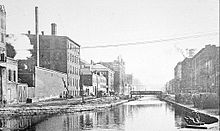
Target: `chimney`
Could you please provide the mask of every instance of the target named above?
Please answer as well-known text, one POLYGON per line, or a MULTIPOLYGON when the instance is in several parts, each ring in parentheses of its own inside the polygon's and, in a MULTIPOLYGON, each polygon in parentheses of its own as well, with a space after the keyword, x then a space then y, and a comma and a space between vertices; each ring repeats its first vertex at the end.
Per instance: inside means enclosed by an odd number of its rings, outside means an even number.
POLYGON ((30 29, 29 31, 28 29, 28 35, 32 34, 31 33, 30 29))
POLYGON ((51 26, 51 35, 56 35, 57 33, 57 25, 54 23, 52 23, 51 26))
POLYGON ((41 31, 41 34, 44 35, 44 31, 41 31))

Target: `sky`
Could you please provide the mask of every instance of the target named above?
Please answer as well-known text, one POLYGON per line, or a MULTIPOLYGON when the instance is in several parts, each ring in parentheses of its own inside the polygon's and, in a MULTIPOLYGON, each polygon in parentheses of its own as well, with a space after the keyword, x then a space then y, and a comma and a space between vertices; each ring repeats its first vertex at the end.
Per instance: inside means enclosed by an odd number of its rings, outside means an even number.
MULTIPOLYGON (((147 43, 143 45, 137 45, 117 47, 81 49, 81 58, 89 62, 91 60, 96 62, 103 61, 112 61, 121 55, 125 62, 126 73, 131 73, 144 84, 143 88, 147 89, 162 89, 167 81, 171 80, 174 76, 174 68, 178 62, 185 58, 179 50, 180 48, 184 53, 186 49, 196 49, 197 52, 208 44, 219 45, 219 31, 219 0, 133 0, 50 0, 1 0, 0 4, 5 6, 7 15, 6 22, 7 33, 19 35, 25 33, 29 30, 33 33, 35 32, 34 11, 35 6, 38 6, 39 12, 39 25, 40 31, 44 31, 48 36, 50 33, 50 23, 57 23, 57 35, 67 36, 79 44, 83 47, 105 45, 112 45, 141 42, 147 43), (186 39, 172 41, 152 43, 147 42, 164 39, 170 39, 178 37, 193 36, 195 35, 202 35, 202 37, 197 37, 186 39)), ((17 43, 17 47, 24 47, 25 42, 21 42, 24 38, 17 43)))

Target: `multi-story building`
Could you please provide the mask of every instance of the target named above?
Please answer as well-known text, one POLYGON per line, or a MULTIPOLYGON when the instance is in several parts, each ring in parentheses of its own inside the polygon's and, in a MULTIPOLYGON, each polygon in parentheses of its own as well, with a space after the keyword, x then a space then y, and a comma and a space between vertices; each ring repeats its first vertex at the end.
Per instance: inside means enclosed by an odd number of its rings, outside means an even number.
POLYGON ((196 54, 191 58, 186 58, 181 62, 178 63, 174 69, 175 88, 175 93, 196 92, 194 91, 201 92, 219 92, 219 48, 214 45, 207 45, 196 54))
POLYGON ((106 88, 106 91, 107 93, 114 92, 114 71, 113 71, 109 68, 105 66, 104 66, 101 64, 91 64, 91 69, 92 71, 96 71, 98 73, 103 74, 103 75, 106 79, 106 86, 107 84, 106 88))
POLYGON ((194 91, 192 87, 193 80, 192 77, 192 70, 193 72, 192 67, 192 59, 190 58, 186 58, 181 62, 182 64, 182 77, 180 86, 181 90, 181 92, 186 92, 184 93, 188 92, 192 92, 194 91))
POLYGON ((171 79, 173 80, 168 81, 165 86, 165 89, 168 94, 175 94, 175 88, 176 84, 175 79, 171 79))
POLYGON ((7 63, 6 61, 7 65, 6 68, 7 72, 7 76, 6 89, 6 93, 5 91, 6 98, 5 96, 7 103, 18 102, 18 98, 20 96, 18 96, 19 94, 17 90, 18 78, 17 79, 18 73, 18 64, 17 60, 15 60, 12 58, 7 57, 7 63))
MULTIPOLYGON (((80 90, 79 86, 80 74, 79 76, 80 65, 79 60, 80 62, 80 45, 75 42, 68 37, 66 36, 57 36, 56 33, 56 24, 52 22, 51 27, 51 35, 44 35, 44 33, 41 34, 43 35, 39 35, 39 66, 38 70, 43 68, 51 70, 50 73, 55 74, 53 73, 57 74, 54 71, 58 72, 61 82, 63 78, 65 85, 69 92, 69 95, 74 96, 78 96, 80 90), (66 78, 64 78, 66 73, 66 78)), ((30 41, 34 49, 30 52, 32 52, 32 57, 27 59, 28 60, 20 60, 19 63, 20 68, 19 73, 19 77, 21 81, 21 82, 25 82, 29 84, 29 86, 36 86, 35 78, 37 78, 37 76, 35 76, 36 56, 37 51, 36 47, 36 35, 32 34, 31 35, 30 32, 26 35, 29 37, 30 41), (23 69, 20 67, 23 65, 23 69)), ((53 88, 48 85, 48 88, 54 89, 53 88)), ((65 90, 63 93, 66 94, 65 90)), ((54 80, 53 78, 50 80, 54 80)))
POLYGON ((115 72, 114 75, 114 90, 115 94, 124 94, 125 77, 125 63, 122 58, 118 57, 118 59, 113 61, 114 62, 101 62, 99 63, 109 68, 115 72))
POLYGON ((6 76, 7 72, 6 67, 6 45, 5 41, 6 29, 6 13, 5 9, 3 5, 0 5, 0 33, 1 37, 0 42, 0 103, 2 103, 4 98, 5 96, 6 98, 5 90, 6 92, 6 78, 7 80, 6 76))
POLYGON ((176 86, 175 87, 175 93, 180 93, 181 92, 181 88, 182 74, 183 74, 182 69, 182 62, 178 62, 174 69, 174 77, 176 86))
POLYGON ((193 75, 192 77, 193 81, 193 87, 201 92, 218 92, 219 88, 219 47, 217 47, 214 45, 206 45, 205 48, 201 49, 192 59, 192 63, 193 75))
POLYGON ((82 68, 80 74, 80 78, 82 83, 81 83, 83 87, 84 93, 87 95, 96 95, 97 97, 98 93, 98 92, 107 93, 107 80, 103 75, 102 73, 95 71, 91 71, 90 68, 82 68))

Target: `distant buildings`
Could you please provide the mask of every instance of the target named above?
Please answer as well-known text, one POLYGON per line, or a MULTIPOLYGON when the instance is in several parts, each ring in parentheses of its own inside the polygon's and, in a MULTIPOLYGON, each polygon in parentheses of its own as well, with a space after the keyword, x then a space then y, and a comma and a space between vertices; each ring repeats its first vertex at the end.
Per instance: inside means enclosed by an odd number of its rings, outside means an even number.
POLYGON ((180 93, 193 92, 197 91, 198 92, 219 92, 219 48, 214 45, 207 45, 196 54, 191 58, 186 58, 181 62, 178 63, 174 69, 174 79, 169 82, 169 84, 166 84, 167 91, 170 92, 180 93), (174 83, 175 84, 170 84, 170 83, 174 83), (172 86, 170 87, 167 86, 172 86))
POLYGON ((104 78, 103 74, 93 71, 89 70, 89 68, 83 68, 81 71, 80 77, 82 84, 84 92, 84 94, 89 95, 98 96, 99 92, 103 93, 107 93, 107 89, 108 89, 106 84, 107 82, 105 81, 107 81, 105 77, 104 78))
POLYGON ((131 74, 125 74, 125 82, 124 93, 125 95, 129 95, 130 93, 131 90, 132 92, 133 88, 133 75, 131 74))
POLYGON ((118 57, 118 59, 113 61, 114 62, 98 62, 101 64, 109 68, 115 72, 114 75, 114 90, 116 94, 124 94, 125 78, 125 63, 122 58, 118 57))
POLYGON ((103 75, 106 79, 106 91, 107 93, 112 92, 114 92, 114 71, 107 67, 101 64, 92 64, 91 69, 91 70, 96 72, 100 74, 104 74, 103 75))
POLYGON ((101 91, 104 93, 111 94, 114 92, 114 84, 113 86, 114 80, 114 71, 100 64, 96 64, 91 61, 91 63, 86 62, 82 60, 81 61, 81 73, 80 77, 82 78, 82 85, 87 89, 83 89, 86 90, 86 93, 91 94, 87 92, 92 92, 93 95, 97 95, 98 92, 101 91))
POLYGON ((72 40, 66 36, 56 36, 56 24, 52 23, 51 26, 51 35, 45 35, 43 34, 39 36, 40 49, 39 50, 39 67, 35 67, 36 65, 36 51, 37 53, 36 44, 36 35, 30 34, 30 31, 27 35, 29 38, 32 45, 34 45, 34 49, 32 51, 32 57, 25 60, 19 60, 19 77, 21 82, 26 83, 31 87, 34 86, 35 88, 35 96, 40 98, 41 97, 59 96, 60 94, 65 95, 68 91, 70 96, 79 96, 79 81, 80 77, 79 73, 80 67, 79 61, 80 57, 80 46, 72 40), (50 95, 47 91, 50 90, 50 95), (48 74, 52 74, 49 77, 48 74))

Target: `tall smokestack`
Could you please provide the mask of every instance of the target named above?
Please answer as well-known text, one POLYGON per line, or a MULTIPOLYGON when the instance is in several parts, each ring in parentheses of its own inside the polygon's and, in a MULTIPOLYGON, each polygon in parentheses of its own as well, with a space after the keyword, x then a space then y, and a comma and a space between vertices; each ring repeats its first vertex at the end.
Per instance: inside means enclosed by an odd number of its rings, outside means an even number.
POLYGON ((38 21, 39 23, 38 18, 38 7, 35 7, 35 24, 36 38, 37 52, 37 59, 36 57, 37 61, 37 67, 39 67, 39 28, 38 21))
POLYGON ((54 23, 52 23, 51 26, 51 35, 56 35, 57 33, 57 25, 54 23))

